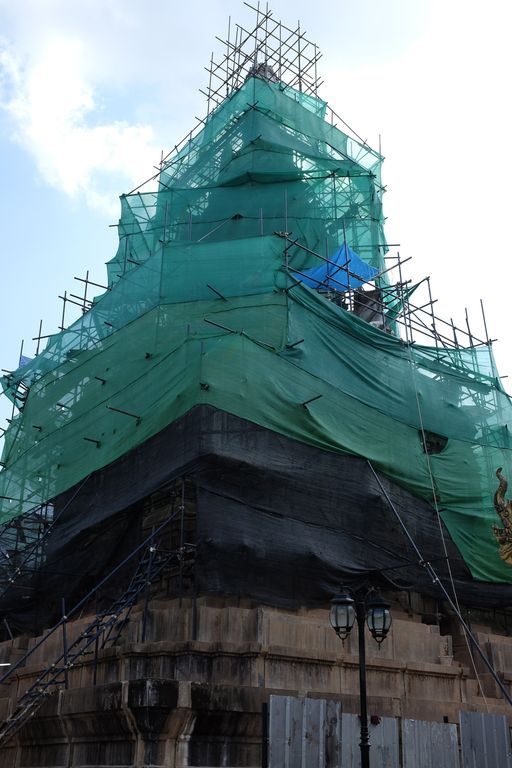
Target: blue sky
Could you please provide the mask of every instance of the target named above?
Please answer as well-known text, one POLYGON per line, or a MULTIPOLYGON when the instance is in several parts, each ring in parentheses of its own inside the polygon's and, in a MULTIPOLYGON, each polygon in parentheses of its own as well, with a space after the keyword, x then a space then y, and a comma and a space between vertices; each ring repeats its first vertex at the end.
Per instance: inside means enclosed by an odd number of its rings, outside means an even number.
MULTIPOLYGON (((105 281, 104 264, 115 252, 118 196, 152 174, 161 152, 174 145, 207 110, 199 88, 205 87, 210 53, 221 46, 214 36, 225 36, 228 19, 249 24, 253 14, 240 1, 190 0, 185 4, 156 0, 147 5, 129 0, 0 0, 0 213, 2 229, 0 244, 0 368, 16 368, 21 339, 25 339, 25 353, 32 356, 39 320, 43 318, 43 334, 55 331, 62 313, 58 294, 81 291, 73 278, 90 270, 91 280, 105 281)), ((413 256, 408 276, 414 279, 430 274, 440 313, 463 325, 466 306, 477 334, 481 332, 479 299, 484 299, 491 336, 500 338, 494 349, 502 373, 512 375, 512 350, 507 301, 512 272, 509 237, 511 157, 506 143, 511 134, 509 33, 512 11, 507 1, 490 0, 483 5, 471 0, 363 0, 347 2, 277 0, 270 5, 275 17, 292 26, 299 20, 323 53, 319 68, 325 84, 319 93, 374 146, 382 139, 388 241, 399 244, 402 257, 413 256)), ((0 403, 0 425, 10 410, 7 401, 0 403)))

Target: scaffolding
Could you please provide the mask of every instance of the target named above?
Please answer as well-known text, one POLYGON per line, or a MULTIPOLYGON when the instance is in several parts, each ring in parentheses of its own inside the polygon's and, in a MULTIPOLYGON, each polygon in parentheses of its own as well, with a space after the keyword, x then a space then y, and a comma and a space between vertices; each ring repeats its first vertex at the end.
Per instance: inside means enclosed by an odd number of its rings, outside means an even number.
POLYGON ((67 610, 64 598, 61 602, 62 615, 58 622, 15 663, 0 677, 0 685, 6 684, 18 670, 26 666, 32 656, 56 634, 62 634, 62 651, 38 676, 18 698, 14 710, 0 727, 0 745, 5 746, 35 713, 46 699, 60 689, 69 687, 69 676, 72 670, 92 657, 93 663, 93 685, 95 685, 99 654, 104 649, 116 645, 122 637, 135 604, 142 599, 142 615, 139 642, 145 643, 149 604, 152 585, 173 566, 183 572, 183 562, 193 556, 194 545, 186 542, 177 550, 169 551, 165 544, 166 534, 173 521, 183 516, 183 504, 172 513, 166 516, 138 546, 120 563, 104 576, 99 583, 74 605, 67 610), (68 623, 80 616, 81 612, 91 608, 101 589, 108 585, 118 573, 128 567, 133 569, 129 583, 112 602, 96 612, 93 618, 74 640, 68 640, 68 623))
MULTIPOLYGON (((195 601, 197 512, 194 481, 183 474, 119 506, 109 497, 113 518, 125 516, 123 524, 109 532, 113 552, 118 530, 137 530, 138 540, 90 590, 87 549, 61 572, 47 553, 86 542, 96 554, 105 544, 108 512, 95 522, 76 523, 73 504, 80 495, 81 512, 104 502, 100 494, 86 498, 89 482, 199 406, 207 406, 330 455, 364 457, 392 511, 402 520, 381 481, 380 475, 442 518, 476 582, 509 584, 511 565, 501 562, 492 537, 494 467, 512 463, 512 407, 497 374, 482 306, 483 333, 473 331, 466 309, 464 326, 438 316, 429 277, 414 283, 404 275, 409 258, 391 254, 383 232, 381 157, 320 98, 319 50, 302 29, 277 22, 269 10, 246 4, 255 16, 254 25, 230 25, 207 69, 206 115, 160 162, 156 175, 121 198, 118 251, 108 263, 106 282, 76 277, 83 292, 64 292, 59 333, 46 335, 40 322, 34 358, 2 378, 13 405, 0 472, 0 601, 32 595, 40 574, 76 579, 84 594, 69 608, 62 598, 60 619, 0 681, 5 683, 55 632, 62 635, 62 651, 19 699, 16 709, 0 730, 0 743, 6 743, 54 690, 68 687, 70 669, 92 658, 96 668, 100 650, 121 641, 135 604, 143 603, 139 640, 144 643, 151 594, 195 601), (84 609, 95 615, 75 641, 68 643, 67 624, 84 609), (131 574, 121 587, 113 581, 125 567, 131 574), (67 324, 69 306, 79 309, 79 319, 67 324), (116 596, 100 594, 107 583, 116 596)), ((13 638, 11 624, 4 618, 2 637, 13 638)), ((428 577, 438 578, 429 563, 428 577)))
MULTIPOLYGON (((432 491, 424 475, 424 447, 416 439, 424 415, 427 433, 444 437, 475 470, 472 492, 459 488, 455 499, 448 492, 452 469, 440 464, 438 483, 447 496, 447 521, 465 513, 478 519, 482 536, 492 520, 493 467, 510 462, 511 443, 506 427, 512 410, 496 370, 484 317, 484 335, 471 328, 466 310, 465 325, 438 317, 428 277, 414 284, 403 274, 408 258, 390 254, 384 235, 380 156, 320 99, 319 47, 307 38, 302 26, 286 26, 258 6, 247 5, 255 18, 254 25, 230 25, 219 55, 210 57, 205 118, 162 159, 152 180, 122 196, 118 251, 108 263, 106 282, 77 277, 83 292, 64 292, 59 333, 47 334, 39 324, 35 357, 2 378, 3 388, 14 404, 0 471, 1 556, 0 587, 39 569, 53 524, 52 502, 139 446, 198 404, 206 404, 326 451, 359 456, 369 450, 357 425, 372 421, 380 450, 375 466, 421 498, 431 500, 432 491), (405 454, 415 456, 416 465, 389 453, 389 439, 399 423, 405 454), (335 256, 350 249, 373 274, 364 274, 353 259, 335 256), (309 283, 317 265, 325 265, 325 275, 309 283), (79 318, 67 324, 69 306, 78 308, 79 318), (355 422, 345 433, 339 426, 348 414, 355 422), (377 366, 381 381, 365 374, 377 366), (425 413, 417 414, 420 393, 425 413), (264 392, 275 393, 267 403, 264 392)), ((506 567, 498 561, 490 575, 492 581, 506 580, 506 567)), ((476 578, 488 573, 483 557, 473 571, 476 578)))

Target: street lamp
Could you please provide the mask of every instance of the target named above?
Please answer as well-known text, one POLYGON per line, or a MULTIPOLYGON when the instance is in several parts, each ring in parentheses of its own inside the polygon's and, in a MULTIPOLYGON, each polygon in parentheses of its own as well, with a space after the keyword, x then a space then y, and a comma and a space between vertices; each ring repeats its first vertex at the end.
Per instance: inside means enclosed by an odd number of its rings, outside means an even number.
POLYGON ((389 604, 384 601, 381 596, 370 591, 358 591, 352 596, 351 590, 346 587, 342 587, 339 594, 334 596, 330 603, 330 622, 334 630, 340 639, 344 640, 348 637, 356 619, 358 626, 360 704, 360 734, 361 768, 370 768, 369 753, 370 749, 368 725, 366 679, 365 626, 365 620, 370 632, 375 640, 380 645, 388 634, 392 621, 389 604))

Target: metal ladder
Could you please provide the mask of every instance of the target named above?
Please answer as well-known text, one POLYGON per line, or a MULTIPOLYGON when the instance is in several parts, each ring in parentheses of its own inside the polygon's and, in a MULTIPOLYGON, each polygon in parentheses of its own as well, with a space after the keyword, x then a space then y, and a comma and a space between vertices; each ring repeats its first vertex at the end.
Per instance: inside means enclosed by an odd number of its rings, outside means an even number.
POLYGON ((13 713, 0 727, 0 745, 5 745, 38 709, 46 698, 57 690, 68 687, 68 672, 88 654, 95 653, 95 659, 101 640, 101 647, 117 642, 128 619, 129 614, 142 592, 146 591, 146 608, 151 583, 174 559, 178 560, 183 556, 183 552, 160 552, 152 542, 143 552, 136 569, 128 586, 121 596, 117 598, 109 608, 99 613, 77 638, 68 647, 66 633, 66 615, 61 622, 63 633, 63 652, 36 680, 19 699, 13 713), (89 650, 95 645, 95 651, 89 650))

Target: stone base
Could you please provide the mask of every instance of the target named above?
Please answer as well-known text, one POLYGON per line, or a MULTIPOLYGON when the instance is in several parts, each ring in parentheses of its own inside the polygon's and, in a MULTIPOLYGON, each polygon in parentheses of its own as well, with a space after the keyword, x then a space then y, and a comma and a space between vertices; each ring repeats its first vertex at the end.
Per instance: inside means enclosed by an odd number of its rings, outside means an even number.
MULTIPOLYGON (((0 754, 0 766, 33 768, 47 766, 261 766, 262 710, 272 692, 340 700, 344 712, 359 713, 358 661, 355 636, 341 644, 329 625, 327 610, 284 611, 269 607, 236 604, 231 600, 202 598, 195 603, 153 599, 146 620, 146 642, 140 643, 142 606, 134 610, 118 644, 100 651, 95 661, 93 653, 69 670, 69 690, 54 691, 0 754)), ((369 635, 367 641, 368 715, 457 723, 461 709, 511 715, 492 678, 479 675, 467 663, 467 646, 460 645, 460 637, 440 634, 439 626, 422 623, 418 615, 409 616, 394 605, 392 631, 380 650, 369 635)), ((34 652, 0 694, 0 715, 6 718, 12 712, 17 698, 62 651, 62 636, 56 632, 34 652)), ((512 638, 492 634, 491 628, 482 626, 476 631, 509 689, 512 676, 512 638)), ((0 659, 17 660, 22 652, 22 639, 0 645, 0 659)), ((91 617, 67 624, 70 641, 85 629, 91 617)), ((24 639, 32 647, 38 639, 24 639)))
POLYGON ((0 767, 11 768, 21 764, 25 767, 96 766, 161 766, 167 768, 184 768, 188 766, 261 766, 261 706, 268 697, 268 691, 149 679, 111 683, 90 688, 57 691, 46 700, 35 717, 30 720, 8 746, 0 751, 0 767))

